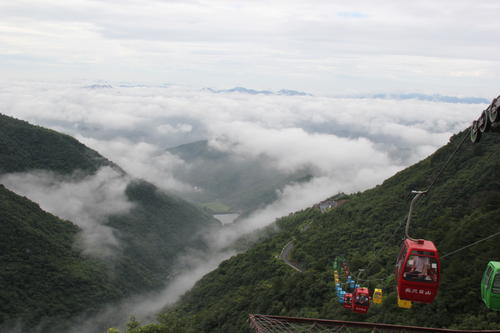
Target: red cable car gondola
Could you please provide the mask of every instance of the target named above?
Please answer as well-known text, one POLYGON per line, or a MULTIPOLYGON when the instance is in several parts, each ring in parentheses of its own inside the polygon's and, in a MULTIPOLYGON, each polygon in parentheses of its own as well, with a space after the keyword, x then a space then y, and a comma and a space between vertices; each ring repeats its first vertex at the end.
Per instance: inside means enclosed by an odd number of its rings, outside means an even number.
POLYGON ((432 303, 437 294, 440 277, 440 265, 438 252, 433 242, 426 240, 420 240, 406 239, 403 245, 397 262, 396 269, 397 292, 400 299, 426 303, 432 303))
POLYGON ((407 300, 417 302, 432 303, 437 294, 440 277, 440 263, 437 249, 432 241, 411 238, 408 233, 410 223, 414 204, 419 197, 427 191, 413 191, 416 195, 411 202, 405 231, 406 237, 397 260, 396 269, 396 276, 398 297, 402 300, 407 300))
POLYGON ((352 293, 348 293, 344 294, 344 300, 343 307, 347 309, 351 309, 352 307, 352 293))
POLYGON ((369 301, 370 299, 369 292, 368 288, 361 287, 355 289, 352 295, 352 310, 353 312, 362 313, 367 313, 369 308, 369 301))

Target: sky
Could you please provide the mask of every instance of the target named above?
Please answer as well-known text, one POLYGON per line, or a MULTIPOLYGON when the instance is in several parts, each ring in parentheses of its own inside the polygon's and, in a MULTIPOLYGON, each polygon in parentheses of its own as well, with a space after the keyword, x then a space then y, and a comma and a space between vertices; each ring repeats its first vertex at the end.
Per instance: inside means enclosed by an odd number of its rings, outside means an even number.
POLYGON ((497 92, 496 81, 500 74, 500 25, 498 18, 500 3, 496 0, 443 0, 439 1, 361 0, 344 1, 320 0, 303 1, 291 0, 260 1, 196 0, 76 0, 68 1, 46 0, 0 0, 0 71, 4 80, 105 80, 150 83, 169 83, 199 87, 226 88, 241 86, 257 89, 292 89, 323 95, 392 92, 438 93, 455 96, 476 96, 490 98, 497 92))

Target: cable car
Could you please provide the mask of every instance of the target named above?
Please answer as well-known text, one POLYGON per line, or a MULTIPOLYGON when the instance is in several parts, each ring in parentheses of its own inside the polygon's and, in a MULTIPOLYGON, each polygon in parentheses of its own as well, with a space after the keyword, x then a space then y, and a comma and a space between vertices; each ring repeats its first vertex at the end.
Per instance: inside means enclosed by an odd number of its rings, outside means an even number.
POLYGON ((412 307, 412 302, 407 300, 401 300, 398 296, 397 301, 398 299, 398 305, 400 308, 404 308, 409 309, 412 307))
POLYGON ((342 304, 344 303, 344 296, 346 293, 346 292, 342 290, 338 292, 337 291, 337 295, 339 303, 342 304))
POLYGON ((344 263, 342 264, 344 272, 346 277, 349 276, 350 276, 350 272, 348 267, 346 263, 344 263))
POLYGON ((432 241, 424 240, 415 240, 407 238, 404 242, 399 255, 396 266, 396 276, 398 297, 403 300, 407 300, 417 302, 432 303, 437 294, 440 278, 440 263, 437 249, 432 241))
POLYGON ((481 283, 481 296, 483 301, 488 308, 496 311, 500 311, 500 262, 490 261, 487 266, 483 275, 481 283))
POLYGON ((344 296, 343 301, 344 299, 343 307, 347 309, 351 309, 352 307, 352 293, 345 293, 344 296))
POLYGON ((339 276, 337 271, 335 269, 334 274, 334 280, 336 284, 339 284, 340 282, 339 276))
POLYGON ((352 295, 352 308, 351 308, 353 312, 362 313, 367 313, 369 308, 369 301, 370 299, 369 292, 368 288, 362 287, 360 287, 355 289, 352 295))
POLYGON ((382 304, 383 300, 383 298, 382 289, 376 288, 374 291, 372 298, 373 299, 373 303, 378 304, 382 304))
POLYGON ((356 284, 355 280, 350 280, 349 282, 348 280, 348 285, 351 290, 354 290, 355 289, 357 284, 356 284))

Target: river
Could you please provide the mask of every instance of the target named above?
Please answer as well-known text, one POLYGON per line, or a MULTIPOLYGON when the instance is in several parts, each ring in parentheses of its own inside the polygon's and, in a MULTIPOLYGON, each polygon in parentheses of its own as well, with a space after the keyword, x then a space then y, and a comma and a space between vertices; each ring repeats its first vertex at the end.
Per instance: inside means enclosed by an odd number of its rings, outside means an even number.
POLYGON ((213 216, 218 220, 224 225, 232 224, 239 216, 239 214, 237 213, 228 213, 226 214, 214 214, 213 216))

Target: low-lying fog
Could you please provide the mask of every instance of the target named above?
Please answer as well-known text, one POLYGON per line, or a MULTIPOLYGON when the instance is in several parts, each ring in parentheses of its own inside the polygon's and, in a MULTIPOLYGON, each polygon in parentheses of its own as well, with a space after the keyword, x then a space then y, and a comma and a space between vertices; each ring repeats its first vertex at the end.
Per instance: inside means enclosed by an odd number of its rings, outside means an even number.
MULTIPOLYGON (((126 320, 130 314, 140 319, 149 317, 165 306, 174 302, 200 278, 235 253, 222 251, 240 236, 270 224, 278 217, 312 205, 339 192, 361 191, 378 184, 398 171, 424 158, 446 143, 451 135, 466 128, 486 105, 474 104, 456 104, 411 100, 383 100, 311 96, 255 95, 235 93, 216 93, 206 90, 181 87, 122 87, 90 89, 81 84, 10 83, 0 85, 0 99, 4 102, 2 113, 71 135, 122 167, 130 176, 143 178, 170 192, 183 193, 202 190, 176 178, 173 169, 190 167, 187 162, 166 152, 168 148, 206 138, 214 149, 231 152, 243 159, 263 155, 269 158, 271 168, 287 173, 306 168, 312 169, 313 177, 305 183, 290 184, 281 190, 276 201, 250 215, 239 223, 226 225, 222 232, 207 236, 213 246, 210 253, 183 253, 177 261, 189 270, 179 271, 175 280, 153 297, 136 297, 110 309, 119 320, 126 320)), ((103 170, 92 179, 67 184, 67 180, 43 173, 4 176, 2 181, 10 180, 9 187, 35 201, 43 201, 42 208, 71 220, 92 235, 97 231, 108 233, 101 224, 106 215, 86 216, 90 204, 97 207, 104 202, 88 195, 99 184, 105 184, 103 197, 119 212, 130 208, 123 198, 124 184, 107 170, 103 170), (61 209, 58 196, 73 204, 72 209, 61 209), (47 190, 52 194, 44 198, 40 190, 47 190), (102 177, 110 177, 106 183, 102 177)), ((110 237, 93 237, 91 245, 102 240, 102 246, 114 246, 110 237)), ((75 327, 75 332, 92 332, 92 327, 75 327)), ((98 323, 100 319, 95 317, 91 322, 98 323)), ((106 311, 101 319, 111 315, 106 311)))

